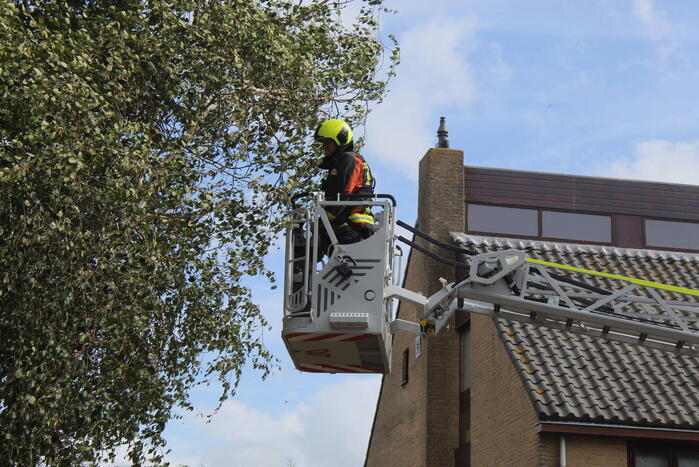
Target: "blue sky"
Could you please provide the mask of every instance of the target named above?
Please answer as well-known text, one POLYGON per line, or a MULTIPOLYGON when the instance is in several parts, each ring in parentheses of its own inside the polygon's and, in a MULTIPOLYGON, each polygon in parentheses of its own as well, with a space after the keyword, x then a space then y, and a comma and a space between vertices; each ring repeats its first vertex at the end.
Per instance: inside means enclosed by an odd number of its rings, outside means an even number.
MULTIPOLYGON (((411 224, 416 217, 417 164, 428 148, 435 145, 439 116, 447 117, 451 147, 463 150, 466 165, 699 184, 699 31, 699 1, 622 0, 454 1, 389 0, 388 6, 400 12, 382 18, 382 34, 395 33, 401 45, 402 61, 388 97, 371 115, 364 130, 366 145, 362 150, 378 180, 377 191, 392 193, 398 198, 398 217, 411 224)), ((171 448, 170 462, 193 466, 295 466, 299 467, 358 466, 363 462, 380 383, 379 376, 304 375, 294 370, 279 336, 282 313, 282 296, 263 282, 252 282, 256 297, 274 330, 263 335, 266 343, 280 361, 281 370, 263 382, 255 372, 247 372, 235 398, 226 402, 209 424, 194 415, 170 424, 165 432, 171 448)), ((207 415, 216 404, 217 388, 203 388, 193 395, 200 412, 207 415)), ((268 257, 270 267, 281 272, 281 250, 268 257)))

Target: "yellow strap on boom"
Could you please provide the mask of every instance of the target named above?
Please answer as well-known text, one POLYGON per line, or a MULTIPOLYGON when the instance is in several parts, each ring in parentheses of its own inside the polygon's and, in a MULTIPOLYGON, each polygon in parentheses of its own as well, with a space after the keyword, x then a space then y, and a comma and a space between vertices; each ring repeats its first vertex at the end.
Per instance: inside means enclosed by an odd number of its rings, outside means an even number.
POLYGON ((651 281, 637 279, 629 277, 596 271, 564 265, 556 263, 548 262, 531 258, 526 258, 527 262, 556 268, 569 270, 593 275, 605 277, 622 280, 636 284, 665 290, 687 294, 695 296, 699 296, 699 291, 691 289, 675 286, 660 283, 651 281))

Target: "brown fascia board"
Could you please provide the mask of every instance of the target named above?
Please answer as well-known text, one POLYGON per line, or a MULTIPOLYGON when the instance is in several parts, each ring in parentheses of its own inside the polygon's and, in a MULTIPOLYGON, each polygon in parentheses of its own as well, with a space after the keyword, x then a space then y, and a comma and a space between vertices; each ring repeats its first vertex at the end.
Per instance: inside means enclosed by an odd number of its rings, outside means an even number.
POLYGON ((699 221, 699 208, 695 202, 699 192, 699 186, 693 185, 618 179, 577 175, 570 175, 464 166, 465 186, 464 201, 468 202, 520 207, 610 215, 617 214, 672 220, 699 221))
POLYGON ((634 186, 663 187, 669 189, 686 188, 694 192, 699 185, 687 183, 677 183, 658 181, 610 177, 604 177, 579 174, 569 174, 553 172, 547 172, 501 168, 484 166, 464 165, 464 170, 474 170, 482 173, 501 174, 515 177, 520 176, 525 176, 534 177, 547 180, 572 180, 576 179, 593 183, 606 184, 617 182, 622 184, 634 186))
POLYGON ((639 439, 649 439, 699 442, 699 431, 634 427, 615 425, 607 425, 576 423, 550 422, 541 422, 534 427, 537 433, 573 434, 582 435, 587 435, 606 436, 639 439))

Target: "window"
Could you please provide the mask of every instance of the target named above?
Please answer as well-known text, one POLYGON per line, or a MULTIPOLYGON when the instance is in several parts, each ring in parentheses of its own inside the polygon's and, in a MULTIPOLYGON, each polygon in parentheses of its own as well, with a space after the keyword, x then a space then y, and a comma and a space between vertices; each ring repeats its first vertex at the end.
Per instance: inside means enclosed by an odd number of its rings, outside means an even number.
POLYGON ((467 327, 460 332, 460 391, 463 392, 470 388, 470 350, 469 346, 470 338, 470 329, 467 327))
POLYGON ((699 467, 699 450, 697 450, 696 445, 681 444, 669 442, 667 443, 648 443, 634 442, 629 445, 629 467, 699 467))
POLYGON ((678 467, 699 467, 699 453, 695 453, 694 455, 690 454, 686 454, 680 453, 677 457, 678 463, 678 467))
POLYGON ((670 453, 664 452, 645 452, 641 451, 636 453, 635 462, 635 467, 670 467, 671 461, 671 457, 670 453))
POLYGON ((699 223, 679 222, 645 219, 645 241, 647 246, 652 247, 661 247, 682 249, 699 250, 699 223))
POLYGON ((470 466, 470 331, 469 324, 465 324, 459 328, 460 346, 460 387, 459 410, 459 443, 460 447, 455 451, 455 466, 460 467, 470 466))
POLYGON ((528 209, 481 205, 475 204, 468 204, 467 222, 469 231, 509 234, 537 237, 539 233, 538 224, 538 211, 533 209, 528 209))
POLYGON ((404 385, 408 383, 409 379, 409 348, 404 350, 403 354, 402 367, 402 380, 401 385, 404 385))
POLYGON ((583 214, 578 213, 547 211, 542 211, 542 236, 551 238, 564 239, 605 243, 611 243, 612 239, 611 216, 583 214))
POLYGON ((457 467, 470 467, 470 443, 466 443, 462 444, 459 448, 454 451, 455 455, 455 460, 454 465, 457 467))

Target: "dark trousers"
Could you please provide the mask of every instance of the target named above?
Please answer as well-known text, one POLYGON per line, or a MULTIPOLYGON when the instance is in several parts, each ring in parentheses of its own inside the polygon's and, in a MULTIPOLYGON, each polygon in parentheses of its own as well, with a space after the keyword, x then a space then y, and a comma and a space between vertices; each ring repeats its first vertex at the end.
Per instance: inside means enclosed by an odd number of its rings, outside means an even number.
MULTIPOLYGON (((350 244, 357 243, 371 235, 371 232, 367 231, 366 233, 361 229, 353 227, 348 224, 335 229, 334 232, 340 244, 350 244)), ((318 248, 319 252, 318 257, 318 261, 322 260, 324 256, 330 256, 331 242, 329 237, 323 228, 321 229, 318 241, 318 248)), ((305 253, 305 245, 301 242, 297 242, 293 257, 302 257, 305 253)), ((314 253, 311 249, 311 255, 314 253)))
MULTIPOLYGON (((362 232, 348 224, 345 225, 334 230, 336 236, 339 244, 350 244, 357 243, 367 237, 362 232)), ((319 240, 319 251, 318 260, 322 259, 323 255, 329 256, 331 244, 330 238, 324 230, 321 233, 319 240)))

